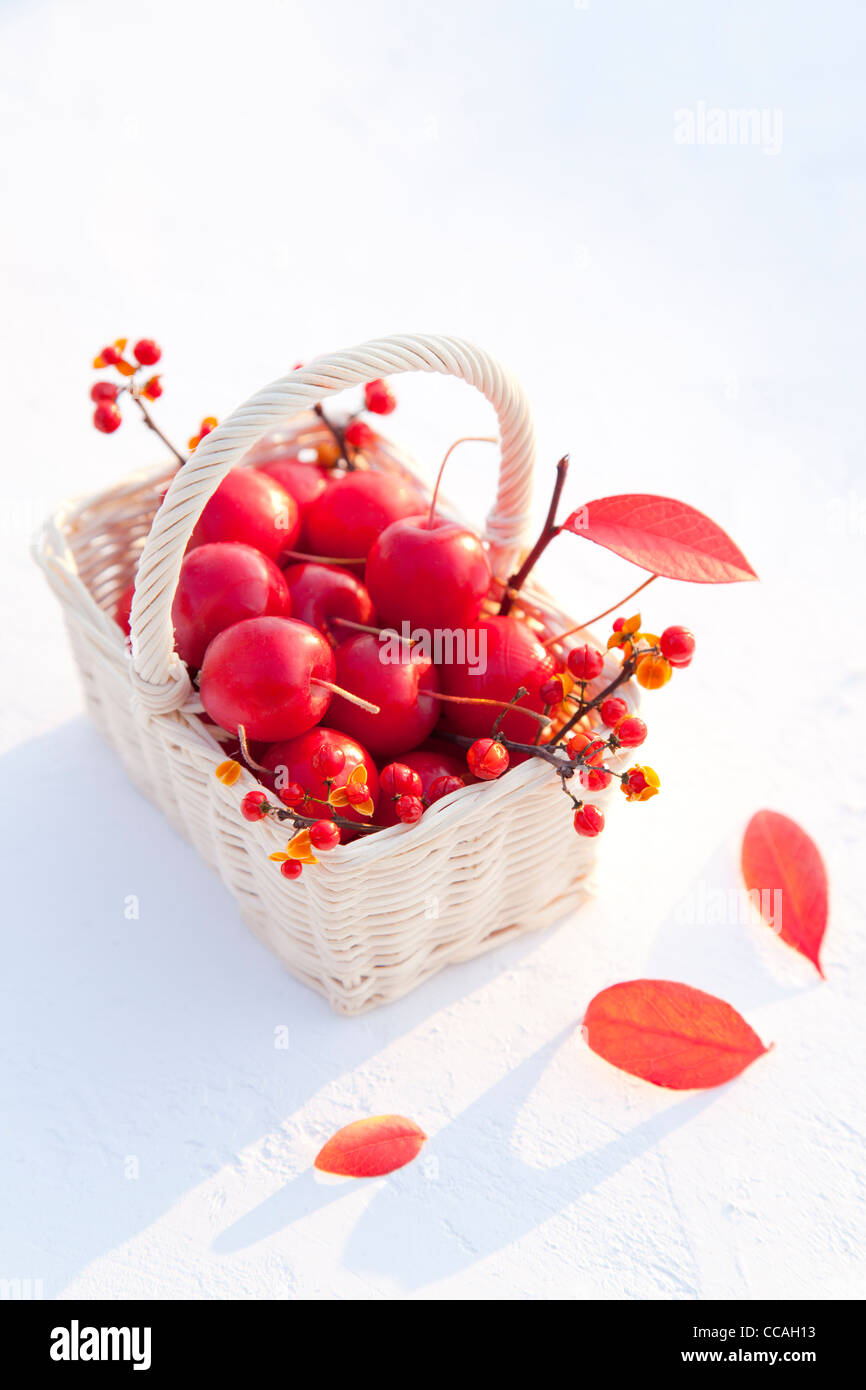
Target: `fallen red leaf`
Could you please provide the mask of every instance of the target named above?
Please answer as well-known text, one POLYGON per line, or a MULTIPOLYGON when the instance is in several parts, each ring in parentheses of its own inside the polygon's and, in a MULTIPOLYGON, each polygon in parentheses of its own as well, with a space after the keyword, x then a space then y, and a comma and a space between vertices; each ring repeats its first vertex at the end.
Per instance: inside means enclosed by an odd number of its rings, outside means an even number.
POLYGON ((398 1115, 379 1115, 351 1123, 337 1131, 321 1150, 315 1159, 315 1167, 320 1171, 344 1176, 361 1177, 377 1176, 391 1172, 411 1162, 418 1154, 426 1139, 424 1132, 412 1121, 398 1115))
POLYGON ((613 985, 593 998, 584 1017, 584 1034, 591 1049, 616 1067, 660 1086, 676 1089, 708 1088, 728 1081, 768 1050, 745 1020, 725 1001, 685 984, 670 981, 642 979, 613 985))
POLYGON ((679 580, 702 583, 724 583, 757 579, 756 574, 732 539, 707 516, 684 503, 672 499, 646 494, 626 494, 597 499, 586 504, 568 518, 563 528, 603 546, 651 573, 679 580))
POLYGON ((826 870, 820 852, 814 842, 796 822, 777 812, 762 810, 754 815, 746 828, 742 848, 742 870, 747 889, 758 896, 757 905, 763 917, 782 940, 808 958, 824 979, 819 953, 826 927, 828 911, 828 884, 826 870))

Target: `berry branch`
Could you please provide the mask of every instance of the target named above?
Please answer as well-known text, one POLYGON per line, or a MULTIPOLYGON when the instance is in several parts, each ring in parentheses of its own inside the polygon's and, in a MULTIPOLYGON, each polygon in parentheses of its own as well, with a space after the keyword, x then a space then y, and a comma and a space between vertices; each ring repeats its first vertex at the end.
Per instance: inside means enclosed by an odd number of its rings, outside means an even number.
POLYGON ((559 533, 561 529, 556 523, 556 515, 566 479, 569 463, 569 456, 565 455, 558 462, 556 468, 556 479, 546 519, 540 535, 521 566, 509 579, 499 609, 499 616, 506 616, 510 611, 515 597, 520 590, 540 557, 549 544, 559 533))
MULTIPOLYGON (((96 369, 111 367, 115 369, 122 379, 121 385, 105 379, 97 381, 91 389, 90 396, 95 405, 93 424, 98 431, 108 434, 114 433, 123 421, 118 402, 125 393, 134 401, 142 415, 145 424, 175 457, 180 467, 188 460, 167 437, 156 423, 144 401, 155 401, 164 393, 159 373, 142 382, 137 379, 141 369, 154 367, 161 360, 162 350, 153 339, 139 339, 132 349, 133 363, 124 356, 128 340, 122 338, 101 349, 92 362, 96 369)), ((209 417, 202 421, 198 434, 189 441, 190 451, 218 424, 215 418, 209 417)))
POLYGON ((157 435, 160 440, 176 458, 180 466, 184 465, 187 460, 171 442, 155 422, 149 411, 145 405, 141 395, 131 384, 123 389, 127 390, 141 412, 146 426, 157 435))

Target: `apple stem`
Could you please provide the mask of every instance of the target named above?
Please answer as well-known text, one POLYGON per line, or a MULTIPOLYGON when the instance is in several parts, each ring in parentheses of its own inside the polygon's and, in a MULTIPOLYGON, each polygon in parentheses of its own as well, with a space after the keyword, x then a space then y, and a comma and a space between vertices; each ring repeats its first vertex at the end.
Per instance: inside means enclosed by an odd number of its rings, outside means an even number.
POLYGON ((514 599, 547 546, 561 529, 556 523, 556 514, 566 479, 570 456, 565 455, 558 462, 556 468, 556 479, 545 523, 537 541, 518 570, 509 578, 499 609, 500 616, 505 616, 510 611, 514 599))
POLYGON ((269 774, 273 771, 265 767, 253 758, 250 752, 245 728, 243 724, 238 724, 237 729, 237 735, 240 751, 243 758, 249 769, 253 771, 269 774))
POLYGON ((351 565, 366 565, 368 557, 333 557, 310 554, 291 550, 287 550, 280 553, 280 560, 290 559, 302 563, 311 563, 342 566, 351 565))
POLYGON ((512 710, 534 720, 545 728, 550 722, 549 718, 533 710, 527 709, 517 705, 512 701, 507 702, 483 697, 469 697, 452 695, 437 691, 425 690, 421 694, 441 701, 458 704, 496 707, 506 713, 512 710))
POLYGON ((463 436, 454 441, 449 447, 444 456, 437 475, 427 519, 426 529, 432 529, 440 485, 445 466, 451 454, 459 444, 466 442, 479 442, 498 443, 498 438, 486 436, 463 436))
POLYGON ((311 676, 311 684, 328 690, 333 694, 338 695, 369 713, 376 715, 381 713, 380 707, 329 681, 311 676))
POLYGON ((333 617, 328 620, 331 625, 339 625, 353 630, 378 636, 385 632, 404 641, 410 646, 415 644, 415 639, 409 638, 402 638, 400 634, 391 629, 361 623, 342 617, 333 617))
POLYGON ((543 645, 547 647, 554 646, 573 634, 583 631, 621 607, 647 587, 659 575, 653 574, 627 595, 612 606, 590 619, 563 632, 544 640, 543 645))

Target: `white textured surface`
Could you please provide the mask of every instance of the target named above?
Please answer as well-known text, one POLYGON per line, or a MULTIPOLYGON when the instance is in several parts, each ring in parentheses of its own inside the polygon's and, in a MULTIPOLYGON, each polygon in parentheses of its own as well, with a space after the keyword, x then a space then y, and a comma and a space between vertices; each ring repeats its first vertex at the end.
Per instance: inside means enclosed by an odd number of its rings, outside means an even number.
MULTIPOLYGON (((0 20, 5 179, 17 217, 2 228, 4 439, 4 930, 0 1012, 3 1277, 43 1278, 46 1294, 242 1297, 863 1296, 863 941, 858 853, 866 793, 861 730, 866 671, 856 627, 866 509, 862 472, 862 172, 856 43, 863 14, 844 3, 818 24, 812 6, 736 3, 717 16, 693 6, 453 4, 434 7, 251 4, 240 27, 234 7, 151 5, 133 17, 99 4, 5 5, 0 20), (646 596, 647 621, 693 623, 701 645, 695 665, 646 702, 662 797, 611 817, 598 902, 559 929, 452 971, 403 1002, 349 1023, 284 975, 240 925, 219 883, 132 790, 83 720, 55 604, 26 557, 27 530, 56 498, 152 458, 147 433, 131 423, 109 440, 89 430, 86 361, 104 337, 152 332, 167 344, 162 420, 180 439, 303 356, 412 324, 440 325, 483 342, 524 381, 538 417, 541 461, 573 449, 572 500, 635 487, 683 496, 729 526, 764 582, 708 591, 659 582, 646 596), (585 1050, 574 1025, 598 988, 641 973, 684 979, 727 997, 776 1048, 730 1087, 704 1095, 672 1095, 621 1076, 585 1050), (696 922, 701 893, 734 886, 741 825, 760 804, 795 814, 825 848, 833 889, 825 983, 760 927, 696 922), (308 1171, 318 1145, 338 1124, 383 1109, 411 1114, 432 1136, 421 1162, 384 1181, 322 1185, 308 1171), (700 102, 782 108, 783 149, 678 147, 672 112, 700 102), (318 155, 298 176, 291 142, 315 126, 318 155), (222 185, 241 163, 252 195, 241 204, 222 185), (140 920, 124 919, 127 894, 141 898, 140 920)), ((486 406, 457 385, 406 378, 393 428, 433 466, 452 437, 486 427, 486 406)), ((542 576, 585 619, 639 579, 627 565, 564 538, 542 576)), ((450 489, 479 520, 492 498, 492 461, 480 451, 475 475, 450 489)))

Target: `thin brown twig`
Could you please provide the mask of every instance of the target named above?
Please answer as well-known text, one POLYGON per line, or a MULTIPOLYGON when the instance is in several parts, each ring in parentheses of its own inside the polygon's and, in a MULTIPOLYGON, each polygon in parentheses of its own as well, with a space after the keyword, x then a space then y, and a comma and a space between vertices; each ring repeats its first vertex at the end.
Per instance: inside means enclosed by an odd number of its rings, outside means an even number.
POLYGON ((622 606, 642 591, 654 580, 660 576, 653 574, 636 588, 603 612, 586 621, 576 625, 564 632, 555 635, 545 640, 542 645, 549 647, 557 644, 573 634, 587 629, 622 606))
POLYGON ((508 580, 499 610, 500 617, 507 615, 511 608, 515 597, 549 543, 562 529, 556 525, 556 514, 566 479, 570 456, 564 455, 557 464, 555 483, 546 519, 540 535, 521 566, 508 580))
POLYGON ((187 460, 170 441, 156 424, 138 393, 131 388, 128 388, 131 399, 135 401, 143 415, 145 424, 156 434, 163 443, 174 455, 181 467, 187 460))

